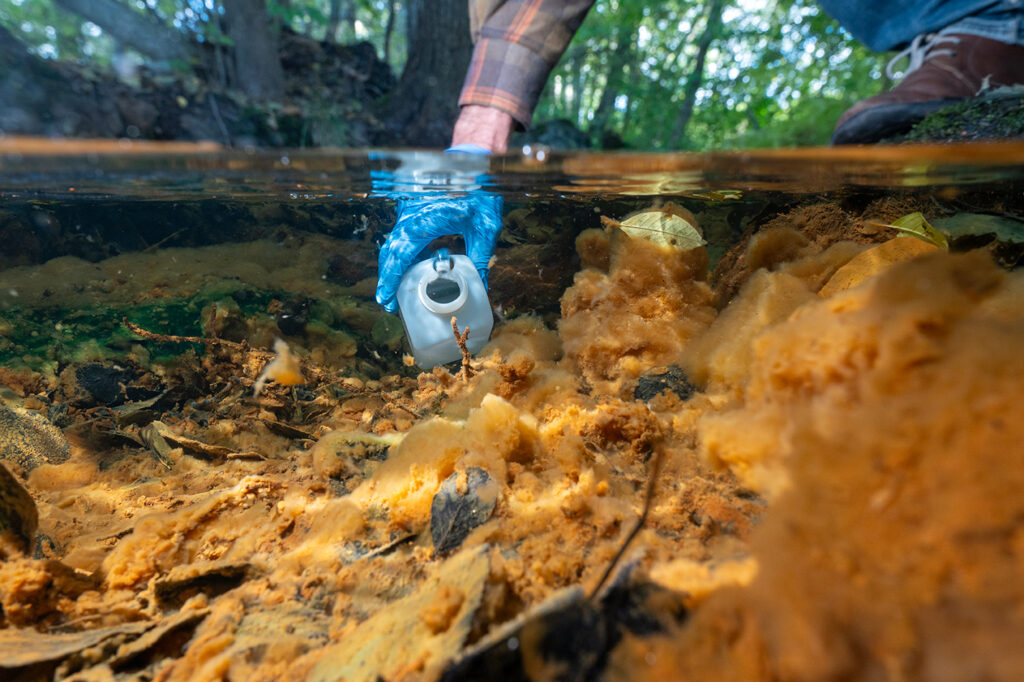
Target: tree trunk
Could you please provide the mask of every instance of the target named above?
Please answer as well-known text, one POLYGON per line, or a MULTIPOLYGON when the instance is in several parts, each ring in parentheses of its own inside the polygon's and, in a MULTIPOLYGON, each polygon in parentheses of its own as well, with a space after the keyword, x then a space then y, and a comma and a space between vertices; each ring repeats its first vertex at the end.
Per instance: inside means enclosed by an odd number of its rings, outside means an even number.
POLYGON ((168 61, 175 60, 188 61, 193 55, 190 43, 186 35, 147 15, 137 11, 117 0, 54 0, 57 5, 97 25, 117 42, 132 48, 146 56, 158 61, 168 61))
POLYGON ((396 14, 396 0, 389 0, 388 5, 388 11, 384 37, 384 48, 383 61, 390 66, 390 49, 396 14))
POLYGON ((575 126, 581 126, 582 117, 581 116, 583 102, 584 70, 586 53, 582 47, 574 51, 570 61, 572 77, 571 85, 572 89, 571 98, 571 105, 569 109, 571 120, 575 126))
POLYGON ((223 0, 225 32, 232 42, 231 57, 234 67, 235 82, 231 84, 255 100, 281 100, 284 95, 284 75, 279 54, 279 35, 274 29, 264 0, 223 0))
POLYGON ((718 35, 722 22, 723 0, 711 0, 708 6, 708 13, 704 31, 699 39, 698 50, 693 67, 689 75, 684 89, 683 100, 676 118, 669 144, 670 149, 680 149, 685 139, 686 129, 693 113, 697 93, 703 80, 705 63, 707 53, 712 43, 718 35))
POLYGON ((326 37, 326 41, 344 44, 354 39, 355 35, 355 25, 356 11, 355 0, 330 0, 329 15, 326 37), (343 31, 339 39, 338 33, 340 27, 343 31))
POLYGON ((407 5, 408 60, 400 80, 389 99, 387 126, 405 145, 421 147, 444 147, 450 142, 454 122, 458 114, 458 100, 472 50, 467 3, 463 0, 411 0, 407 5))
POLYGON ((337 42, 337 33, 341 17, 341 12, 342 0, 331 0, 330 5, 328 23, 325 38, 326 42, 337 42))
POLYGON ((604 136, 614 110, 615 101, 622 92, 627 65, 633 60, 633 46, 635 42, 633 32, 634 26, 622 23, 618 25, 615 35, 614 44, 609 57, 609 65, 605 85, 594 113, 590 129, 590 135, 592 140, 599 143, 604 136))

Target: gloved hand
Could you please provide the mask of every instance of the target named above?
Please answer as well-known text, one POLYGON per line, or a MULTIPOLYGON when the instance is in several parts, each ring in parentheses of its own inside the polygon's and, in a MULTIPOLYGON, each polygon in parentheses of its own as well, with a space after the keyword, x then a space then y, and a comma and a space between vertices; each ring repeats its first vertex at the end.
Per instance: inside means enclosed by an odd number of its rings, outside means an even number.
MULTIPOLYGON (((475 265, 486 287, 489 262, 502 225, 501 216, 503 202, 500 196, 477 190, 463 196, 427 198, 399 201, 396 224, 380 251, 376 301, 389 312, 397 311, 396 295, 402 276, 427 244, 437 237, 460 234, 465 240, 467 255, 475 265)), ((488 150, 472 145, 460 145, 447 151, 454 152, 489 154, 488 150)))

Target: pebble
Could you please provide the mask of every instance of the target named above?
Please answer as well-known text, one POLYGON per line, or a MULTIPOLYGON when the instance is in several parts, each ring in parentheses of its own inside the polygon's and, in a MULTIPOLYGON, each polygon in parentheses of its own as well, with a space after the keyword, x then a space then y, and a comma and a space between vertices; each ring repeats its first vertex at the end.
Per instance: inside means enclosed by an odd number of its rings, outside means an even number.
POLYGON ((695 388, 682 369, 676 366, 671 366, 666 370, 657 374, 653 374, 640 377, 634 393, 634 399, 647 402, 664 391, 669 391, 675 394, 681 400, 687 400, 693 395, 695 388))

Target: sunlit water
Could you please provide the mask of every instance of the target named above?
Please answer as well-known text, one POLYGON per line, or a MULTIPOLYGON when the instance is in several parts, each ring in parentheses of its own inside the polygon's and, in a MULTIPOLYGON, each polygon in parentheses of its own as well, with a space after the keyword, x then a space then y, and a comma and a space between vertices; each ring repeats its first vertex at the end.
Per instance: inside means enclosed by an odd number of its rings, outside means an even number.
MULTIPOLYGON (((504 197, 505 228, 497 246, 491 298, 499 319, 533 312, 554 321, 560 295, 579 266, 572 243, 578 231, 600 226, 601 215, 618 220, 637 210, 672 200, 695 213, 707 242, 712 265, 751 228, 793 208, 815 202, 835 201, 855 211, 881 197, 927 198, 941 212, 1000 213, 1012 230, 1024 180, 1024 144, 783 150, 715 154, 561 153, 537 147, 493 159, 426 151, 354 150, 225 150, 212 145, 151 144, 0 139, 0 281, 0 308, 8 313, 7 339, 0 351, 3 362, 68 362, 85 339, 113 343, 95 324, 111 332, 128 313, 166 333, 199 334, 199 309, 228 292, 245 307, 264 307, 276 298, 306 309, 321 297, 348 295, 353 306, 377 314, 372 292, 376 253, 393 224, 398 200, 448 192, 485 191, 504 197), (153 253, 188 259, 180 249, 259 243, 235 254, 240 260, 281 248, 300 236, 326 237, 321 263, 307 263, 329 287, 319 290, 285 291, 285 280, 269 275, 262 289, 256 281, 218 281, 216 268, 193 287, 120 296, 112 293, 134 277, 132 259, 120 261, 120 280, 106 273, 72 288, 93 287, 92 296, 68 298, 59 267, 46 273, 56 281, 34 297, 19 291, 19 275, 2 269, 38 265, 66 255, 88 263, 139 253, 139 267, 153 269, 153 253), (61 322, 71 316, 94 320, 73 336, 61 322), (110 306, 105 323, 97 319, 95 306, 110 306), (531 267, 530 277, 515 277, 531 267)), ((327 325, 357 336, 361 357, 399 356, 401 347, 376 348, 368 334, 334 318, 327 325)), ((462 244, 453 239, 446 244, 458 251, 462 244)))
MULTIPOLYGON (((0 551, 13 546, 16 560, 0 562, 0 641, 14 657, 0 666, 71 673, 96 663, 156 679, 191 679, 214 666, 232 678, 363 679, 408 679, 411 660, 456 680, 519 679, 519 660, 596 679, 608 653, 608 679, 791 679, 850 678, 884 669, 905 680, 961 665, 968 680, 989 661, 1019 680, 1020 661, 991 654, 1020 648, 1020 501, 1021 301, 1024 242, 1024 145, 810 149, 721 154, 562 154, 535 148, 496 158, 385 150, 245 151, 204 146, 0 140, 0 475, 0 551), (489 275, 494 347, 474 359, 424 373, 412 365, 401 322, 374 302, 378 255, 402 200, 486 191, 504 198, 504 221, 489 275), (708 247, 679 252, 596 227, 672 202, 693 214, 708 247), (169 645, 152 629, 130 655, 91 637, 102 625, 127 638, 164 624, 184 630, 169 645), (945 237, 897 238, 888 223, 920 211, 945 237), (537 607, 557 616, 551 629, 503 631, 537 607), (652 648, 612 648, 626 630, 652 648), (641 517, 645 527, 612 573, 641 517), (716 603, 723 586, 739 591, 716 603), (75 640, 60 649, 51 635, 75 640)), ((438 242, 458 252, 459 238, 438 242)))

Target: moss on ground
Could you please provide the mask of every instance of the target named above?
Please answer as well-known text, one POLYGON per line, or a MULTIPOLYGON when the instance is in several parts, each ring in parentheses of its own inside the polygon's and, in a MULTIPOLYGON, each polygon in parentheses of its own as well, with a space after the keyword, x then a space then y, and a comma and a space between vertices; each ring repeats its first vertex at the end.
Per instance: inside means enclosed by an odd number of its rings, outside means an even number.
POLYGON ((1015 91, 1013 95, 993 95, 968 99, 935 112, 916 125, 909 133, 889 140, 895 142, 953 142, 979 140, 1014 139, 1024 139, 1024 89, 1019 93, 1015 91))

